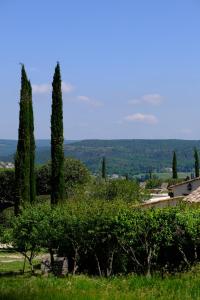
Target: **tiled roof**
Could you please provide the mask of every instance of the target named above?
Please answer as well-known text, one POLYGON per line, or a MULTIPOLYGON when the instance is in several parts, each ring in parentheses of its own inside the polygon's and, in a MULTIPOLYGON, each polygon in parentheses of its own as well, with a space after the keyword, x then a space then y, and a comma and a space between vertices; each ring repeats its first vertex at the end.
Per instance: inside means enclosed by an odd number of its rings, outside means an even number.
POLYGON ((200 177, 198 177, 185 181, 181 182, 174 185, 169 186, 169 190, 170 189, 174 187, 186 184, 188 184, 188 183, 200 180, 200 177))
POLYGON ((200 202, 200 187, 199 187, 191 193, 182 200, 188 202, 192 203, 195 203, 200 202))

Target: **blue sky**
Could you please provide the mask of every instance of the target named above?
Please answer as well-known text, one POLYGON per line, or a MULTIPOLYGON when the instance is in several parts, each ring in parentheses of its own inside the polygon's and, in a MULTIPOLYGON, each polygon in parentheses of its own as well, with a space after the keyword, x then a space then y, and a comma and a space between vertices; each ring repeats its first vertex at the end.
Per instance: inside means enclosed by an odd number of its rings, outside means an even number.
POLYGON ((76 0, 36 0, 32 1, 22 0, 0 0, 0 99, 1 103, 0 116, 0 138, 17 138, 20 82, 20 61, 25 64, 28 75, 32 82, 35 119, 36 138, 50 138, 51 84, 55 65, 58 60, 62 66, 65 139, 114 138, 171 138, 200 139, 200 5, 199 0, 76 0))

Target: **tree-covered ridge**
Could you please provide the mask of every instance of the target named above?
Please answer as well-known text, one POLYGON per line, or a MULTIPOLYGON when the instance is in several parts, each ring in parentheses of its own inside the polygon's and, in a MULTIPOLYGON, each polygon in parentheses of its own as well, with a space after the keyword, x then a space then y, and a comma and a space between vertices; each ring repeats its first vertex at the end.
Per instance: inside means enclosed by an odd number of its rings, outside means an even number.
MULTIPOLYGON (((154 171, 160 172, 167 168, 171 168, 173 151, 176 151, 177 159, 177 171, 190 172, 194 169, 194 147, 198 150, 200 149, 200 141, 194 140, 148 140, 134 139, 132 140, 86 140, 74 142, 72 141, 65 141, 64 149, 65 151, 65 156, 72 157, 79 159, 86 164, 89 169, 93 172, 101 173, 101 164, 103 156, 106 156, 107 166, 107 173, 110 174, 116 173, 124 175, 127 174, 131 175, 141 173, 149 172, 150 167, 154 171)), ((42 164, 50 159, 50 144, 48 140, 38 140, 36 143, 36 163, 42 164)), ((8 140, 0 140, 0 160, 5 161, 13 160, 13 153, 15 152, 16 142, 8 140)))
MULTIPOLYGON (((86 140, 84 141, 78 142, 71 144, 65 146, 65 155, 69 156, 73 156, 83 161, 92 172, 99 172, 101 167, 101 160, 104 155, 107 161, 107 173, 110 174, 117 173, 123 175, 127 174, 131 175, 149 172, 150 169, 155 172, 163 172, 167 168, 172 168, 172 159, 173 151, 176 150, 177 162, 177 168, 178 172, 189 172, 193 170, 194 166, 194 162, 193 151, 194 147, 200 150, 200 141, 174 140, 86 140)), ((39 157, 43 158, 41 151, 39 157)))

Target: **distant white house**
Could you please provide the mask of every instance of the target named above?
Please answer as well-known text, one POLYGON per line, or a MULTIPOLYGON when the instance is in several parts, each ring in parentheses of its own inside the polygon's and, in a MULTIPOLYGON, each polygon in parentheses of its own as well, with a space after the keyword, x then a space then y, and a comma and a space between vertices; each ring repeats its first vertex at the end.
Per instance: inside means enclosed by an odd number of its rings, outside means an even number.
POLYGON ((200 187, 200 177, 196 177, 198 178, 191 179, 177 184, 173 185, 168 188, 170 197, 186 196, 190 194, 198 188, 200 187))

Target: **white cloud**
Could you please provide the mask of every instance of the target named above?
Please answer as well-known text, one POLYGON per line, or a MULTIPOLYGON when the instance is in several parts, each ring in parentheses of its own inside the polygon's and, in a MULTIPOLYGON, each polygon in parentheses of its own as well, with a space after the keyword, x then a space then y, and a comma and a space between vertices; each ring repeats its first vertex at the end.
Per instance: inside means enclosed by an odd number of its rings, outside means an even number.
POLYGON ((62 92, 64 93, 68 93, 72 92, 75 88, 72 84, 64 82, 63 80, 62 83, 62 92))
POLYGON ((137 99, 135 99, 129 100, 129 104, 135 105, 139 104, 143 104, 158 105, 162 103, 163 99, 163 98, 160 94, 156 93, 152 94, 146 94, 141 97, 137 99))
POLYGON ((149 114, 136 113, 136 114, 129 115, 124 118, 126 120, 124 121, 131 122, 137 122, 150 124, 154 124, 158 123, 158 122, 157 118, 153 115, 149 114))
POLYGON ((51 85, 47 84, 32 84, 32 88, 33 94, 45 94, 50 92, 51 90, 51 85))
POLYGON ((87 104, 94 107, 100 107, 104 104, 102 102, 89 98, 91 97, 85 96, 81 95, 83 96, 77 96, 78 101, 82 102, 83 103, 87 104))
MULTIPOLYGON (((52 90, 52 86, 49 84, 32 84, 32 88, 33 94, 47 94, 51 92, 52 90)), ((74 86, 72 84, 64 82, 63 80, 62 83, 62 92, 65 93, 69 93, 74 90, 74 86)))

